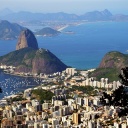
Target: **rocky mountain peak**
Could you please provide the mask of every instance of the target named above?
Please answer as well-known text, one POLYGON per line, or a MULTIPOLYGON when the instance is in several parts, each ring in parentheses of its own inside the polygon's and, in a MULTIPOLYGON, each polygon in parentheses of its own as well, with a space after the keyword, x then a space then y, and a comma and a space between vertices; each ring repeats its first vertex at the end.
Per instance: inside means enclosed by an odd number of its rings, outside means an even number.
POLYGON ((112 52, 108 52, 103 58, 99 66, 99 68, 118 68, 116 69, 121 70, 121 68, 123 68, 127 66, 128 66, 128 55, 126 54, 121 53, 117 51, 110 51, 112 52))
POLYGON ((36 39, 34 35, 29 29, 26 29, 22 31, 20 35, 16 46, 16 50, 22 49, 23 48, 30 47, 34 49, 38 49, 38 44, 36 39))
POLYGON ((112 16, 111 12, 109 10, 105 9, 106 10, 102 11, 102 15, 103 14, 107 16, 112 16))

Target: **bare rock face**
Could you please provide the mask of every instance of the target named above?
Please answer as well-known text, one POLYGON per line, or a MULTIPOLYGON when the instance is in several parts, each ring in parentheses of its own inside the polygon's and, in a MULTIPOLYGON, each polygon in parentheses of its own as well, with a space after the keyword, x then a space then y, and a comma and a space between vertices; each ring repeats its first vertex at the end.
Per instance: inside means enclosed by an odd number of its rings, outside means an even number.
POLYGON ((33 33, 28 29, 24 30, 23 30, 20 35, 18 41, 17 45, 16 46, 16 50, 22 49, 23 48, 30 47, 34 49, 38 49, 38 44, 36 39, 33 33))
POLYGON ((42 48, 38 49, 38 46, 37 41, 34 35, 30 30, 26 29, 27 30, 22 31, 19 38, 18 42, 16 46, 16 51, 11 52, 4 56, 0 57, 0 63, 10 66, 11 65, 15 67, 15 73, 31 73, 33 74, 38 73, 51 74, 56 72, 60 72, 66 69, 67 67, 64 63, 60 61, 57 57, 48 50, 42 48))
POLYGON ((99 66, 99 68, 118 68, 116 69, 121 70, 121 68, 123 68, 127 66, 128 66, 128 55, 126 54, 121 53, 116 51, 111 51, 113 52, 108 52, 103 58, 99 66))

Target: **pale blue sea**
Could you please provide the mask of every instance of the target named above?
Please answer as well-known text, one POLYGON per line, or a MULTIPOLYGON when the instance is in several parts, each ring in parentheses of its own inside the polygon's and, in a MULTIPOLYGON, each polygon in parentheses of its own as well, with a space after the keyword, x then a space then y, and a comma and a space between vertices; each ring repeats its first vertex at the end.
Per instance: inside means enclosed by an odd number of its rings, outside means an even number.
MULTIPOLYGON (((78 69, 87 69, 99 67, 98 66, 101 60, 106 53, 110 51, 119 51, 127 54, 128 46, 128 22, 96 22, 94 23, 88 23, 76 26, 71 26, 63 30, 64 31, 72 31, 75 33, 73 34, 66 34, 62 33, 58 36, 52 37, 37 37, 39 47, 48 49, 53 53, 62 61, 67 65, 70 66, 74 67, 78 69)), ((15 48, 17 40, 8 41, 0 40, 0 56, 8 53, 15 50, 15 48)), ((31 26, 32 30, 36 29, 36 27, 31 26)), ((0 82, 1 80, 1 73, 0 75, 0 82)), ((39 25, 38 28, 39 30, 39 25)))

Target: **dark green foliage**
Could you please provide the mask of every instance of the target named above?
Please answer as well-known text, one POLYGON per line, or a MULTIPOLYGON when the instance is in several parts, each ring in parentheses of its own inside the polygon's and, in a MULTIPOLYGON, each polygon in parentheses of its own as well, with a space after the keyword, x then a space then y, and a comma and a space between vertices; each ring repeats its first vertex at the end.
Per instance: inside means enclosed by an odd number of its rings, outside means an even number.
POLYGON ((56 72, 60 72, 66 69, 68 67, 63 63, 53 54, 48 50, 42 48, 37 50, 27 47, 29 48, 25 48, 18 50, 14 51, 6 55, 0 57, 0 63, 3 64, 7 65, 8 66, 12 65, 12 66, 16 67, 16 70, 14 71, 21 72, 26 72, 39 73, 43 73, 50 74, 56 72))
POLYGON ((23 49, 14 51, 10 53, 0 57, 0 62, 3 64, 17 66, 22 64, 22 62, 23 64, 25 60, 30 59, 30 57, 36 56, 35 55, 35 51, 37 51, 31 48, 25 48, 23 49))
POLYGON ((110 55, 117 60, 116 58, 119 57, 124 58, 124 60, 126 56, 127 58, 128 55, 126 54, 121 53, 121 52, 116 51, 113 51, 109 52, 105 55, 110 55))
POLYGON ((33 90, 32 93, 33 97, 38 98, 36 99, 40 100, 41 104, 42 102, 43 104, 44 100, 51 100, 54 95, 51 91, 49 91, 41 89, 36 89, 38 90, 33 90))
POLYGON ((13 98, 12 97, 12 102, 16 101, 20 101, 25 100, 27 99, 23 98, 23 96, 18 96, 13 98))
POLYGON ((127 68, 123 68, 121 71, 121 75, 120 73, 119 78, 122 80, 120 82, 124 85, 128 87, 128 67, 125 67, 127 68))
POLYGON ((89 95, 93 93, 94 88, 91 86, 77 86, 73 85, 72 88, 69 89, 72 91, 77 91, 75 90, 82 91, 84 93, 89 94, 89 95))
POLYGON ((2 93, 3 92, 1 86, 0 89, 0 93, 2 93))
POLYGON ((113 92, 112 94, 108 94, 105 92, 103 92, 103 95, 101 99, 101 103, 104 105, 106 105, 111 106, 111 105, 115 107, 119 107, 120 108, 119 117, 123 116, 127 116, 128 114, 128 89, 127 91, 128 83, 128 68, 126 67, 127 68, 123 68, 121 71, 121 75, 120 73, 119 77, 121 80, 120 82, 123 84, 120 86, 114 91, 113 92))
POLYGON ((89 72, 89 77, 96 77, 97 80, 100 81, 102 77, 103 78, 108 78, 109 80, 109 82, 118 81, 119 80, 118 73, 119 75, 119 71, 117 69, 113 68, 97 68, 96 70, 90 73, 89 72))

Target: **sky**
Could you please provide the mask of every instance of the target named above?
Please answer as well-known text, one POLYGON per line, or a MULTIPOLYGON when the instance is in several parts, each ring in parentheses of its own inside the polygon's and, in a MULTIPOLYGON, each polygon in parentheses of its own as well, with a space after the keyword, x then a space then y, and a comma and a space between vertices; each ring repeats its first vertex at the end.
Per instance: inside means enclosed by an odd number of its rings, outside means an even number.
POLYGON ((43 13, 60 12, 72 13, 79 14, 83 14, 87 12, 96 10, 101 11, 105 9, 107 9, 113 13, 114 14, 128 14, 128 0, 0 0, 0 10, 5 9, 3 8, 8 8, 15 12, 22 11, 39 12, 43 13))

